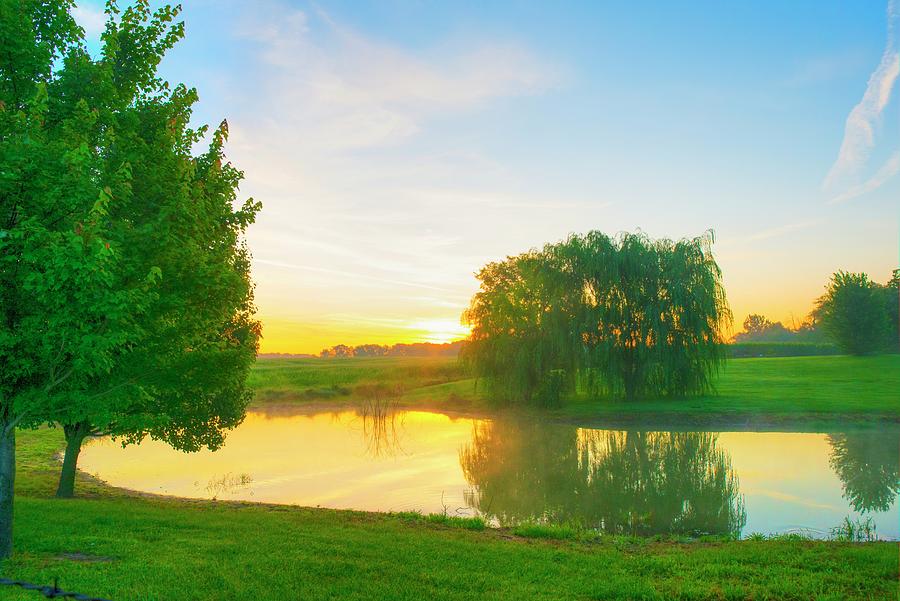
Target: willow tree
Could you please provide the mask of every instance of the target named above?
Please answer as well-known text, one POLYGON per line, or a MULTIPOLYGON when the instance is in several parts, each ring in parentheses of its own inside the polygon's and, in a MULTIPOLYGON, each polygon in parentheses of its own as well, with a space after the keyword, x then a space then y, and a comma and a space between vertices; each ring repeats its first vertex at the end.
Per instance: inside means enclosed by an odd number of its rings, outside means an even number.
POLYGON ((484 380, 492 396, 499 398, 521 398, 527 401, 551 402, 558 398, 566 383, 562 376, 573 373, 575 337, 572 308, 563 301, 567 287, 558 269, 548 269, 549 256, 546 252, 534 251, 487 265, 477 274, 483 285, 474 298, 464 318, 477 326, 472 330, 471 343, 462 348, 462 359, 471 363, 484 380))
POLYGON ((561 389, 570 391, 578 383, 592 392, 636 398, 646 396, 699 394, 712 388, 713 377, 724 358, 722 332, 731 319, 718 267, 711 252, 712 233, 688 240, 653 240, 642 234, 624 234, 613 238, 599 232, 591 232, 487 266, 478 274, 481 285, 464 317, 474 328, 464 356, 495 397, 510 400, 556 399, 561 389))

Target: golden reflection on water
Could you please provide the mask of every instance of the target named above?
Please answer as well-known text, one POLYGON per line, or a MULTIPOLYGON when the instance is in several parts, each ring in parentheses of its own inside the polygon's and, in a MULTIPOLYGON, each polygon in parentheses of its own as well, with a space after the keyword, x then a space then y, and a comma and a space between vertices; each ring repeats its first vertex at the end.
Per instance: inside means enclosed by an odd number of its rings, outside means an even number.
POLYGON ((377 511, 414 510, 468 515, 480 514, 500 523, 530 518, 580 520, 615 531, 649 533, 677 530, 782 532, 801 528, 824 534, 846 516, 859 517, 857 510, 870 509, 881 537, 898 538, 896 456, 881 451, 895 442, 897 435, 837 435, 766 432, 632 432, 599 430, 520 419, 480 420, 416 411, 373 412, 345 410, 314 414, 286 406, 248 414, 243 424, 228 435, 227 444, 217 452, 181 453, 153 440, 125 448, 110 440, 93 441, 83 450, 80 467, 114 485, 148 492, 189 497, 246 500, 377 511), (835 440, 840 440, 844 455, 835 455, 835 440))
POLYGON ((96 440, 84 449, 81 459, 83 469, 117 486, 169 495, 208 498, 208 483, 237 474, 248 474, 252 481, 248 486, 229 491, 220 491, 218 498, 367 510, 398 510, 417 509, 429 512, 442 511, 445 504, 452 510, 464 506, 463 492, 468 486, 461 474, 457 453, 458 445, 471 435, 472 419, 452 419, 444 415, 424 412, 404 412, 394 423, 395 441, 390 444, 396 453, 372 453, 372 441, 365 433, 371 427, 354 411, 314 414, 277 411, 268 413, 250 412, 241 426, 229 434, 226 445, 216 452, 178 453, 159 441, 146 440, 141 445, 122 448, 114 441, 96 440))

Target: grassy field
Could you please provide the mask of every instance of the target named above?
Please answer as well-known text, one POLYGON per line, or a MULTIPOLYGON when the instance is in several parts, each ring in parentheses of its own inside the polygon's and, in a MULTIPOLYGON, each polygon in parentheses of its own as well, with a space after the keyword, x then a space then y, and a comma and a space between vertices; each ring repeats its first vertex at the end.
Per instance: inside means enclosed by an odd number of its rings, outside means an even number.
MULTIPOLYGON (((862 600, 897 599, 897 543, 844 543, 795 540, 692 542, 654 541, 603 536, 586 540, 550 540, 520 536, 509 530, 478 529, 479 523, 398 515, 145 497, 110 488, 84 478, 78 483, 82 499, 58 500, 51 498, 59 468, 54 458, 63 441, 58 430, 20 433, 14 558, 0 564, 1 575, 43 584, 58 578, 61 589, 119 600, 206 599, 553 599, 781 599, 862 600)), ((41 596, 0 586, 0 599, 35 599, 41 596)))
POLYGON ((371 358, 325 359, 259 359, 250 374, 249 385, 255 390, 258 403, 286 400, 291 402, 352 397, 359 386, 378 383, 401 388, 406 392, 462 380, 466 377, 456 358, 394 357, 375 357, 371 358))
MULTIPOLYGON (((765 428, 770 427, 810 427, 848 420, 861 424, 879 425, 900 420, 900 354, 868 357, 831 356, 735 359, 728 362, 718 381, 716 394, 691 399, 666 399, 629 402, 575 398, 552 412, 559 419, 595 420, 624 425, 635 424, 645 425, 672 423, 690 426, 765 428)), ((376 383, 402 388, 401 405, 476 412, 491 411, 491 406, 478 392, 474 380, 468 378, 454 358, 398 358, 308 359, 261 360, 253 371, 251 383, 257 394, 255 402, 259 405, 275 402, 351 402, 365 394, 365 386, 376 383)))

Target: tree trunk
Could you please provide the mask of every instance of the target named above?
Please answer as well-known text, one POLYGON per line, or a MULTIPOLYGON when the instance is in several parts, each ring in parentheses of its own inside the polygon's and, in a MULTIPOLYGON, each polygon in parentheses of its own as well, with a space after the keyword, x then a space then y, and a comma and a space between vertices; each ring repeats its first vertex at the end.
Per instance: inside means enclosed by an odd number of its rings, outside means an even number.
POLYGON ((9 557, 12 553, 14 485, 15 477, 15 428, 7 428, 7 424, 0 420, 0 560, 9 557))
POLYGON ((56 494, 57 498, 72 498, 74 495, 74 489, 78 458, 84 439, 91 429, 88 423, 80 422, 73 425, 63 425, 66 441, 66 447, 58 487, 56 494))

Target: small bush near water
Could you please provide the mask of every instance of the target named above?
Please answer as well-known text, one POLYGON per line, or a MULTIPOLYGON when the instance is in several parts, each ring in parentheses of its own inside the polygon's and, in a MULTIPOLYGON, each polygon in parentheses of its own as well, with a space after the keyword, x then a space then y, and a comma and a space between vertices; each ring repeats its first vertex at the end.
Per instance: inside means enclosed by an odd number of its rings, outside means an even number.
POLYGON ((830 531, 830 539, 842 542, 873 542, 878 540, 875 524, 870 516, 864 520, 857 519, 853 520, 846 516, 844 520, 830 531))
POLYGON ((436 513, 424 514, 418 511, 406 511, 392 514, 398 518, 414 522, 423 522, 468 530, 480 531, 487 528, 487 524, 483 518, 476 516, 472 517, 464 516, 452 516, 445 513, 436 513))
MULTIPOLYGON (((879 540, 874 522, 870 516, 864 519, 857 518, 852 521, 848 515, 839 524, 829 530, 826 540, 838 542, 875 542, 879 540)), ((745 536, 743 540, 754 541, 810 541, 818 539, 809 532, 795 532, 779 533, 768 535, 758 532, 754 532, 745 536)))

